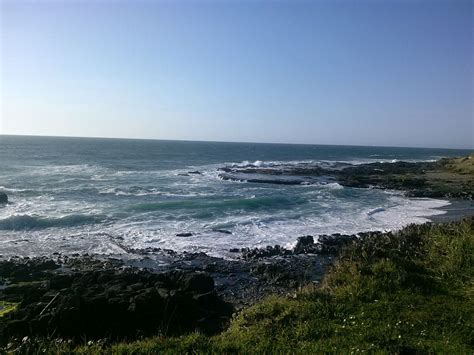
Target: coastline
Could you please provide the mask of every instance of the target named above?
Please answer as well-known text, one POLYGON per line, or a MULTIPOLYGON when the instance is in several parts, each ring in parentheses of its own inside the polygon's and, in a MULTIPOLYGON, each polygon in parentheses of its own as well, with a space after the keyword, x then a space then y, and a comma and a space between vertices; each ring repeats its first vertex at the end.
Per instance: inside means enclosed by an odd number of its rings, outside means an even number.
MULTIPOLYGON (((341 268, 341 263, 366 263, 368 267, 376 267, 379 257, 384 262, 398 253, 410 263, 421 256, 413 251, 417 248, 431 248, 431 243, 420 243, 420 238, 430 239, 431 231, 440 231, 448 244, 451 237, 458 243, 457 237, 472 238, 473 216, 457 222, 428 223, 408 226, 397 232, 370 232, 355 236, 336 235, 323 237, 320 244, 314 244, 312 238, 301 238, 291 254, 275 247, 246 251, 247 257, 232 261, 210 257, 202 253, 175 255, 176 261, 167 270, 155 271, 143 267, 131 266, 117 259, 99 259, 88 256, 73 258, 58 256, 55 261, 50 258, 18 259, 0 262, 0 272, 4 284, 0 288, 0 331, 0 339, 10 339, 12 345, 0 344, 4 350, 11 350, 13 345, 23 349, 51 344, 69 346, 81 345, 85 336, 100 348, 100 354, 119 341, 126 339, 126 343, 161 332, 160 326, 148 321, 152 317, 168 319, 165 334, 158 343, 166 347, 167 339, 188 334, 197 330, 208 342, 212 339, 210 335, 225 336, 230 324, 237 322, 241 314, 252 314, 254 308, 264 307, 275 300, 284 304, 288 302, 305 302, 308 294, 333 302, 321 295, 336 276, 335 285, 340 285, 341 281, 352 285, 353 270, 341 268), (41 338, 53 330, 56 336, 45 341, 41 338)), ((397 271, 385 267, 379 271, 381 278, 379 282, 388 282, 388 295, 394 292, 392 283, 399 284, 397 271)), ((441 256, 458 250, 441 248, 441 256)), ((264 318, 256 318, 257 323, 273 316, 264 311, 264 318)), ((437 256, 431 256, 435 262, 439 261, 437 256)), ((370 283, 360 289, 374 286, 370 283)), ((435 308, 436 315, 443 310, 435 308)), ((341 307, 336 299, 335 307, 341 307)), ((352 295, 343 305, 352 300, 352 295)), ((420 287, 417 281, 413 287, 420 287)), ((149 258, 144 256, 145 263, 149 258)))
MULTIPOLYGON (((39 336, 58 331, 58 335, 76 340, 85 335, 93 338, 134 339, 136 330, 143 335, 153 335, 157 330, 157 324, 141 321, 149 318, 149 314, 168 322, 165 334, 181 335, 197 329, 204 334, 219 334, 226 329, 235 315, 263 302, 269 297, 294 297, 305 288, 318 289, 333 272, 348 251, 366 245, 368 249, 378 245, 374 253, 384 253, 401 239, 414 235, 415 239, 434 228, 467 225, 471 228, 474 214, 470 175, 460 177, 461 185, 453 184, 442 190, 440 181, 435 182, 436 190, 432 189, 430 183, 420 183, 426 172, 421 172, 417 180, 403 180, 406 194, 410 197, 433 197, 447 200, 450 204, 437 208, 445 213, 427 217, 431 222, 419 225, 410 225, 398 231, 388 232, 377 231, 345 235, 300 236, 291 251, 277 245, 260 248, 233 250, 237 258, 229 260, 200 253, 182 253, 156 248, 128 250, 139 258, 128 260, 87 254, 71 256, 55 253, 54 257, 0 259, 0 303, 0 333, 5 339, 26 336, 39 336), (463 199, 450 197, 452 191, 463 199), (169 314, 168 305, 177 310, 169 314)), ((420 172, 421 167, 440 167, 439 163, 428 165, 424 163, 407 165, 394 163, 389 166, 389 175, 381 175, 378 163, 375 177, 370 172, 375 170, 373 166, 358 167, 357 179, 351 181, 350 186, 389 189, 400 186, 400 175, 420 172)), ((451 178, 454 173, 443 172, 443 179, 451 178)))

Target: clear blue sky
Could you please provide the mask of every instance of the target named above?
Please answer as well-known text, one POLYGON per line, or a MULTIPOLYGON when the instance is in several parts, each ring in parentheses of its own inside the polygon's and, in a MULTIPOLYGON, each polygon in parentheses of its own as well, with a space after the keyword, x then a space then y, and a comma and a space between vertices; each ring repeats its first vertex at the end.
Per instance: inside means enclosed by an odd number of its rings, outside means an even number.
POLYGON ((473 97, 474 66, 473 61, 473 2, 468 0, 424 1, 223 1, 41 1, 1 0, 1 110, 0 133, 203 140, 413 146, 474 148, 473 97))

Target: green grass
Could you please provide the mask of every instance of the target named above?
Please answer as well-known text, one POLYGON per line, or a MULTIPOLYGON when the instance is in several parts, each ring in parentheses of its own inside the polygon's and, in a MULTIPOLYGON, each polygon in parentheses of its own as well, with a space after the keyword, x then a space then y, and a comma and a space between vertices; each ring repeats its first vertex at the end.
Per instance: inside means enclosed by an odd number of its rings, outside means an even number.
POLYGON ((319 287, 309 286, 287 297, 272 296, 237 314, 226 331, 211 337, 195 333, 180 337, 155 337, 132 342, 124 342, 106 346, 94 343, 77 347, 57 342, 26 343, 20 350, 26 353, 45 350, 50 353, 73 352, 82 353, 133 354, 172 353, 287 353, 331 352, 346 353, 370 352, 377 353, 397 353, 407 351, 445 353, 474 353, 474 217, 460 222, 438 225, 409 226, 399 233, 364 239, 346 248, 319 287))
POLYGON ((0 301, 0 317, 2 317, 8 313, 13 311, 16 310, 17 306, 17 303, 13 303, 4 301, 0 301))

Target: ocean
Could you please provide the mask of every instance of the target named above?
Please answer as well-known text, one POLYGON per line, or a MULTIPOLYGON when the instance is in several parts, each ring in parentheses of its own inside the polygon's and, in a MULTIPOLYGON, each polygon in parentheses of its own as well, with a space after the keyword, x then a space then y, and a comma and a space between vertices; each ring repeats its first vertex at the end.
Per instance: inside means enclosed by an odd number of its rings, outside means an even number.
POLYGON ((0 190, 8 194, 10 203, 0 207, 0 253, 1 257, 83 253, 130 257, 130 249, 160 248, 191 252, 204 252, 210 255, 231 258, 230 248, 257 247, 278 244, 290 248, 299 236, 339 233, 354 233, 372 230, 396 230, 410 223, 424 223, 431 216, 444 213, 440 208, 450 203, 442 200, 403 197, 401 192, 344 187, 324 179, 285 184, 248 182, 245 178, 235 181, 222 179, 219 169, 227 167, 268 167, 275 170, 301 166, 319 166, 337 169, 343 166, 373 162, 418 161, 433 161, 442 157, 466 155, 472 151, 460 150, 346 146, 235 143, 144 140, 10 136, 0 136, 0 190))

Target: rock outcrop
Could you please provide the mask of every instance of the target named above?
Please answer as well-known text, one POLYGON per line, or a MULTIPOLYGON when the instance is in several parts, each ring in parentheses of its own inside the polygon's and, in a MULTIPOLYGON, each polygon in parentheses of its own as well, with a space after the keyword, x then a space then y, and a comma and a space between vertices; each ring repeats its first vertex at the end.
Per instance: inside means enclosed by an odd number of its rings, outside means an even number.
POLYGON ((101 269, 90 271, 74 271, 66 273, 53 273, 52 269, 59 266, 47 262, 30 262, 21 263, 3 262, 0 266, 1 277, 6 281, 31 280, 34 274, 35 282, 17 282, 0 291, 1 298, 11 302, 19 302, 17 310, 6 314, 0 325, 1 335, 5 338, 53 334, 60 336, 76 338, 80 337, 95 338, 108 337, 112 338, 131 337, 155 333, 178 334, 195 330, 210 334, 221 330, 233 312, 232 306, 220 299, 215 290, 213 279, 206 273, 174 271, 158 273, 130 268, 126 269, 101 269))

